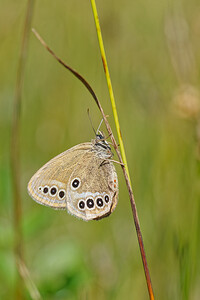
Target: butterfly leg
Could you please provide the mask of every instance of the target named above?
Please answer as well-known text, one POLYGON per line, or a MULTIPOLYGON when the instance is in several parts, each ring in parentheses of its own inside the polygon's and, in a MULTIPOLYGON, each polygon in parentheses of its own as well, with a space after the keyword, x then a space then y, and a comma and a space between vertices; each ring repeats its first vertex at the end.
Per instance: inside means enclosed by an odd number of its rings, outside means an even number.
POLYGON ((99 166, 100 167, 103 165, 108 163, 111 162, 117 163, 121 165, 122 166, 126 166, 124 164, 120 162, 115 160, 107 159, 108 160, 103 160, 99 166))
POLYGON ((125 165, 125 164, 118 161, 109 159, 109 161, 119 164, 124 167, 125 165))
POLYGON ((104 160, 100 163, 99 167, 100 167, 106 164, 109 164, 109 160, 104 160))

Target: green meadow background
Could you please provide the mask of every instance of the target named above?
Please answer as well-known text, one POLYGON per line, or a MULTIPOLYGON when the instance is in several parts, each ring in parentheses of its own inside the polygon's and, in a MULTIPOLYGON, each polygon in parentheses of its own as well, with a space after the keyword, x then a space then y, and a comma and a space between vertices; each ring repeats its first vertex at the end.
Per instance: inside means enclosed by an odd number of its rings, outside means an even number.
MULTIPOLYGON (((97 5, 125 147, 153 286, 156 299, 188 299, 195 300, 200 299, 200 180, 199 147, 200 129, 198 122, 200 111, 199 84, 200 52, 200 5, 198 1, 157 1, 130 1, 97 1, 97 5)), ((23 239, 25 260, 31 276, 43 299, 117 299, 149 299, 127 190, 121 169, 117 166, 119 181, 119 202, 113 214, 99 221, 84 222, 62 211, 56 211, 35 203, 27 194, 27 183, 36 170, 57 154, 79 143, 91 140, 94 136, 87 114, 88 107, 95 129, 100 124, 101 116, 91 96, 81 83, 53 59, 30 31, 22 99, 20 127, 21 187, 23 206, 23 239)), ((0 300, 14 299, 17 280, 13 251, 14 236, 13 219, 13 195, 10 164, 10 138, 14 93, 27 1, 1 0, 0 21, 0 300)), ((90 1, 43 0, 35 2, 32 24, 58 56, 84 76, 96 92, 115 132, 110 102, 98 45, 90 1)), ((32 299, 26 287, 23 299, 32 299)))

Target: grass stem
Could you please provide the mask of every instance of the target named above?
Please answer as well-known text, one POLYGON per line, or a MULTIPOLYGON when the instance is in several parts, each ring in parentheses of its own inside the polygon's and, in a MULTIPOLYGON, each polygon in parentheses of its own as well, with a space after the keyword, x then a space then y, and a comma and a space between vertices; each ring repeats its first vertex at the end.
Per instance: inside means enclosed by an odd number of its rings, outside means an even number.
POLYGON ((14 250, 16 262, 16 267, 18 271, 19 276, 18 276, 15 294, 15 299, 19 300, 23 299, 23 282, 21 278, 20 273, 18 266, 18 261, 24 261, 23 248, 22 225, 22 204, 20 188, 21 179, 20 168, 20 118, 21 98, 22 90, 24 79, 25 66, 28 46, 28 41, 30 26, 32 19, 34 0, 29 0, 27 6, 23 35, 21 46, 19 61, 15 90, 13 105, 12 127, 11 130, 11 169, 12 177, 13 199, 13 215, 14 237, 14 250))
MULTIPOLYGON (((91 2, 96 28, 99 44, 103 65, 107 82, 113 113, 120 147, 122 160, 119 161, 124 163, 124 167, 122 166, 127 186, 128 187, 131 204, 136 230, 142 258, 145 274, 149 295, 150 299, 153 300, 154 298, 153 290, 149 271, 145 252, 144 245, 137 212, 136 205, 132 189, 131 181, 129 173, 125 150, 122 138, 117 110, 113 91, 107 61, 104 47, 98 15, 95 0, 91 0, 91 2)), ((120 159, 119 153, 118 155, 119 159, 120 159)))

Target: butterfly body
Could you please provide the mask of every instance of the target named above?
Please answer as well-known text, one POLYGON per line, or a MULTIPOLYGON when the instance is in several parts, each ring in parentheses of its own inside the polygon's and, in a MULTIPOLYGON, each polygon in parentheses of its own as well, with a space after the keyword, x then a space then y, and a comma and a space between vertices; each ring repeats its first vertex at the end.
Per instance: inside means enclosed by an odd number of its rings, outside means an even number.
POLYGON ((116 207, 118 195, 118 183, 117 174, 113 163, 109 159, 113 156, 109 145, 101 134, 96 136, 96 138, 90 142, 77 145, 62 153, 52 159, 36 172, 29 182, 28 187, 28 191, 31 197, 37 202, 44 205, 49 206, 55 209, 66 209, 69 213, 78 217, 84 220, 100 219, 109 215, 116 207))

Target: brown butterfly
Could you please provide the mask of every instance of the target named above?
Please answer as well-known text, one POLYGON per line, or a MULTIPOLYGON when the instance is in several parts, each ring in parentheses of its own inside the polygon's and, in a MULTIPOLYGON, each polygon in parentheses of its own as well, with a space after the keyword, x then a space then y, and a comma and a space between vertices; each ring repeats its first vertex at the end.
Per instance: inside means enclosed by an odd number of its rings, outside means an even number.
POLYGON ((44 205, 49 206, 55 209, 66 209, 71 214, 83 220, 101 219, 111 214, 117 205, 118 195, 118 180, 116 171, 114 166, 110 159, 113 155, 110 146, 105 140, 104 135, 100 132, 96 134, 96 138, 90 142, 79 144, 69 149, 52 159, 39 169, 31 179, 28 184, 28 191, 31 197, 37 202, 44 205))

